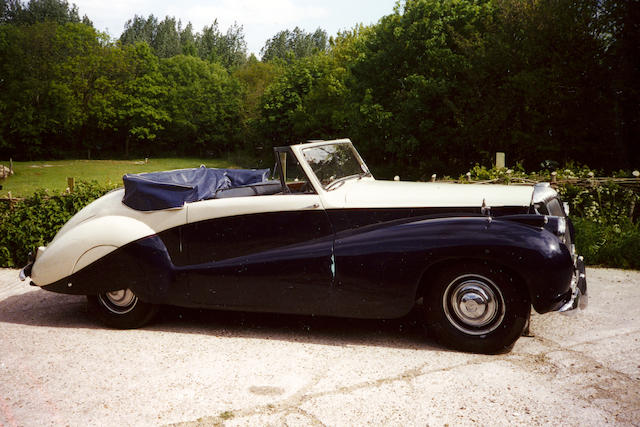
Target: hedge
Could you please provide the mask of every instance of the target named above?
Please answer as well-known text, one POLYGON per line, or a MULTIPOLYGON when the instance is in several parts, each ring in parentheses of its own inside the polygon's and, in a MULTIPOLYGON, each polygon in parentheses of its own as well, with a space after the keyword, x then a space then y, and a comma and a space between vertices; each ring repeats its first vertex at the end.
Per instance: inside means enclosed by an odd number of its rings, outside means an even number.
POLYGON ((99 185, 95 182, 77 182, 73 192, 69 194, 64 193, 51 195, 45 190, 39 190, 32 196, 18 201, 5 201, 5 206, 0 213, 0 267, 20 267, 27 263, 28 253, 39 246, 43 246, 49 243, 61 227, 77 212, 92 201, 111 190, 114 186, 99 185))

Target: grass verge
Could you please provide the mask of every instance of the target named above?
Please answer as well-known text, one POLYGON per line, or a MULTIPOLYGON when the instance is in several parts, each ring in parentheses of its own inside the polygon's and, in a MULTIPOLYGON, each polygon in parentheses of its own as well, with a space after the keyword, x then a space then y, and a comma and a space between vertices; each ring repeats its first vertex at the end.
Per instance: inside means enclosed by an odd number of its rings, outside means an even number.
MULTIPOLYGON (((144 159, 138 160, 71 160, 24 162, 13 162, 14 175, 0 181, 3 188, 0 192, 0 198, 7 197, 9 191, 13 197, 26 197, 32 195, 38 189, 45 189, 52 193, 58 193, 67 189, 67 177, 72 177, 77 181, 96 181, 99 185, 122 185, 122 175, 129 173, 140 173, 176 169, 198 167, 203 164, 208 167, 217 168, 232 168, 241 166, 229 160, 219 159, 179 158, 159 158, 157 159, 149 159, 146 164, 144 159)), ((8 166, 8 162, 0 162, 2 164, 8 166)))

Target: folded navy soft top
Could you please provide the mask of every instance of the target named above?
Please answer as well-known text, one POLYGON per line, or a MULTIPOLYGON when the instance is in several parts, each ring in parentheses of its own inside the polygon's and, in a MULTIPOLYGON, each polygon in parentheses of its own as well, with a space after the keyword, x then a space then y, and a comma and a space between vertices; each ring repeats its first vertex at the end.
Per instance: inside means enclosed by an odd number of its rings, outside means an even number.
POLYGON ((264 182, 265 182, 271 169, 216 169, 203 167, 197 168, 137 174, 127 174, 123 176, 125 191, 123 199, 124 204, 136 210, 147 211, 181 207, 185 203, 214 198, 216 191, 264 182))

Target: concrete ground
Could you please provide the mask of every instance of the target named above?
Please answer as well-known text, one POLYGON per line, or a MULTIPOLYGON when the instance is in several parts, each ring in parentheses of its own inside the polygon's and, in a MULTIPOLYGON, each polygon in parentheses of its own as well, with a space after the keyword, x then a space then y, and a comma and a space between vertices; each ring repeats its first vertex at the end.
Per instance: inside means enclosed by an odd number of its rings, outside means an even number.
POLYGON ((0 270, 0 426, 56 425, 160 425, 178 423, 189 425, 346 425, 558 425, 640 425, 640 272, 605 269, 588 269, 590 306, 573 317, 554 313, 532 317, 531 337, 521 337, 510 353, 494 356, 468 354, 450 351, 423 337, 413 317, 388 322, 202 311, 167 308, 154 324, 141 330, 117 331, 98 326, 86 313, 85 298, 55 294, 32 288, 17 280, 17 270, 0 270))

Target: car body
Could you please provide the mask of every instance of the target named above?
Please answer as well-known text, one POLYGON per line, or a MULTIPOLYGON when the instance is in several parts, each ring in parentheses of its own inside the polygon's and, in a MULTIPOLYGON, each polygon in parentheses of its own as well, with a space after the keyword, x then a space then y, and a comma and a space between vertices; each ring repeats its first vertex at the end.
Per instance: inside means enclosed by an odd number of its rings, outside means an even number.
POLYGON ((567 311, 586 306, 586 283, 583 260, 574 251, 572 226, 555 191, 548 185, 498 185, 381 181, 374 178, 349 139, 275 147, 277 180, 267 180, 264 171, 240 170, 242 185, 219 185, 229 171, 217 171, 218 185, 205 180, 194 186, 193 170, 167 172, 160 178, 147 174, 125 176, 125 189, 116 189, 82 209, 62 228, 47 247, 38 248, 33 261, 21 273, 22 278, 30 276, 32 284, 54 292, 87 295, 94 311, 108 325, 121 328, 138 327, 150 320, 159 304, 219 309, 363 318, 395 318, 405 316, 418 305, 427 330, 445 344, 465 351, 496 352, 509 348, 527 327, 531 306, 538 312, 567 311), (194 197, 194 188, 209 186, 208 194, 194 197))

